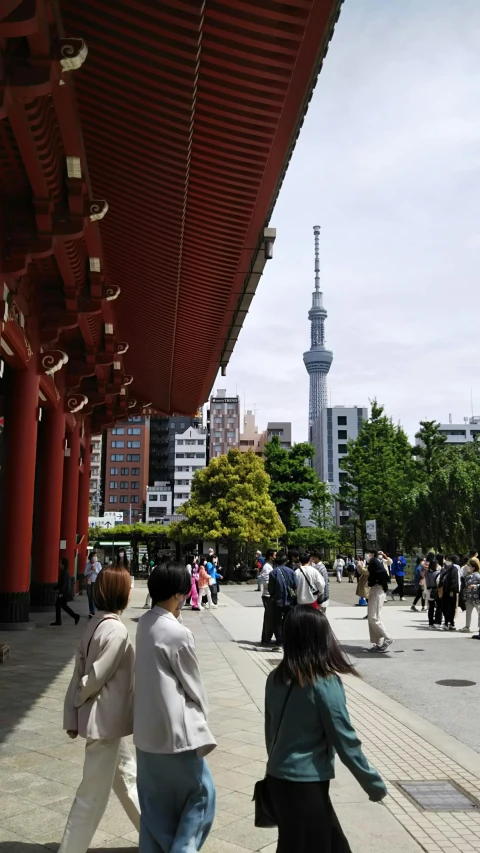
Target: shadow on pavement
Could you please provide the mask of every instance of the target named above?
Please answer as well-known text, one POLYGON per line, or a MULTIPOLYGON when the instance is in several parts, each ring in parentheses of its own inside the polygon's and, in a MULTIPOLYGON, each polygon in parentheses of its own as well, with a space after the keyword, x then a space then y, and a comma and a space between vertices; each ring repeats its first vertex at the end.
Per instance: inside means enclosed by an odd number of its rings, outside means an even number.
MULTIPOLYGON (((0 853, 40 853, 50 851, 57 851, 60 845, 51 841, 43 845, 25 841, 7 841, 5 842, 0 842, 0 853)), ((131 846, 93 847, 89 847, 89 853, 114 853, 115 850, 121 851, 121 853, 138 853, 138 845, 131 844, 131 846)))
POLYGON ((404 650, 398 650, 391 647, 388 652, 382 653, 369 651, 367 645, 350 645, 342 643, 342 648, 345 653, 353 657, 365 659, 388 659, 394 652, 401 652, 404 650))

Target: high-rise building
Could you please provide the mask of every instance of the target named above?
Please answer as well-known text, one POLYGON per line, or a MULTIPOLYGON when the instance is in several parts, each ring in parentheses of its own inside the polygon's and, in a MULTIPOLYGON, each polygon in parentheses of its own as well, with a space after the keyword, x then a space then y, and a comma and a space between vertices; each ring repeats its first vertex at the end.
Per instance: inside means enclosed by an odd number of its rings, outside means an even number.
POLYGON ((175 473, 173 491, 173 513, 177 512, 179 507, 190 498, 192 481, 195 474, 198 470, 206 467, 207 446, 207 431, 203 428, 191 427, 184 432, 175 435, 175 473))
POLYGON ((90 491, 90 498, 91 514, 94 516, 99 516, 101 507, 103 503, 101 483, 102 484, 101 472, 102 452, 102 434, 92 436, 91 441, 91 454, 90 491))
POLYGON ((148 417, 130 417, 128 421, 106 431, 104 438, 105 444, 104 505, 106 510, 117 510, 123 512, 124 523, 135 523, 144 519, 146 492, 148 483, 150 432, 150 422, 148 417))
MULTIPOLYGON (((369 417, 367 408, 338 406, 323 408, 319 416, 311 426, 311 441, 316 451, 314 459, 314 467, 321 479, 328 484, 331 494, 337 495, 341 485, 346 476, 342 469, 342 460, 347 453, 347 445, 349 440, 355 440, 358 436, 363 421, 369 417)), ((348 508, 338 501, 335 510, 337 523, 342 524, 347 523, 350 515, 348 508)))
POLYGON ((243 422, 243 430, 239 436, 239 447, 240 451, 245 452, 251 450, 258 454, 259 451, 259 443, 262 437, 258 432, 258 427, 256 426, 255 415, 251 410, 247 410, 244 415, 243 422))
POLYGON ((169 522, 173 513, 173 494, 172 487, 170 482, 155 482, 154 486, 148 486, 146 492, 146 506, 145 521, 148 523, 158 523, 169 522))
POLYGON ((328 314, 323 306, 323 295, 320 289, 320 271, 319 246, 320 226, 314 226, 315 260, 315 287, 312 297, 312 305, 308 315, 311 325, 311 345, 309 350, 304 353, 303 359, 310 378, 309 401, 309 428, 319 416, 323 408, 327 407, 328 403, 327 390, 327 377, 333 358, 333 353, 325 348, 325 320, 328 314))
POLYGON ((150 449, 149 472, 149 483, 152 487, 156 482, 169 482, 173 485, 175 470, 175 436, 190 427, 202 427, 202 412, 200 409, 195 416, 150 417, 150 449))
POLYGON ((209 429, 209 453, 210 459, 227 453, 230 448, 239 446, 240 422, 240 400, 238 396, 232 397, 227 397, 225 389, 217 389, 217 395, 210 398, 210 406, 207 420, 209 429))

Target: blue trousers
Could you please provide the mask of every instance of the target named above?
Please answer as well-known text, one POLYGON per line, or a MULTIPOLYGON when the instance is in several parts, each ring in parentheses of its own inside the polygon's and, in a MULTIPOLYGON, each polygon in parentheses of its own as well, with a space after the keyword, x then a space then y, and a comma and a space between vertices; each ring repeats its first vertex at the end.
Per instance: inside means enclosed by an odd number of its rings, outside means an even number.
POLYGON ((215 789, 212 777, 205 759, 198 758, 195 751, 172 754, 147 753, 137 748, 137 787, 141 811, 139 853, 195 853, 200 850, 208 837, 215 815, 215 789))

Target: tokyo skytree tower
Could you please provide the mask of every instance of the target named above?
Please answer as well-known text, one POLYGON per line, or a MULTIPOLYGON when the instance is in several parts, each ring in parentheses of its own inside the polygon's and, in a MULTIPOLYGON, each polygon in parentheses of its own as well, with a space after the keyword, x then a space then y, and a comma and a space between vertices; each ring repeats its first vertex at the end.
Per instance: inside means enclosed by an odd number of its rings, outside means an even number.
POLYGON ((315 289, 312 295, 312 305, 308 315, 311 325, 311 345, 309 350, 304 353, 303 359, 310 378, 309 407, 309 428, 320 414, 321 410, 328 406, 327 385, 327 377, 333 358, 333 353, 325 348, 325 320, 328 314, 323 306, 323 295, 320 289, 320 271, 319 248, 320 226, 314 226, 315 260, 315 289))

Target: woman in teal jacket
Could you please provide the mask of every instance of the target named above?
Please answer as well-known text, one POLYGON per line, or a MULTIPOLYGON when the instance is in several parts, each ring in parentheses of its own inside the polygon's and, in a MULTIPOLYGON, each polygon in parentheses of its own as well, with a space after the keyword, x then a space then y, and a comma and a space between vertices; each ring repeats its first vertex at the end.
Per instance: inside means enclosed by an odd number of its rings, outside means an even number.
POLYGON ((347 853, 351 850, 329 800, 329 781, 334 778, 334 757, 336 752, 372 800, 380 801, 387 795, 386 787, 376 770, 370 766, 361 749, 361 744, 349 718, 343 685, 338 674, 357 674, 345 657, 323 612, 307 606, 296 606, 285 621, 283 660, 266 681, 265 729, 268 758, 267 769, 268 788, 279 829, 278 853, 312 853, 321 849, 322 853, 347 853))

